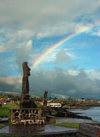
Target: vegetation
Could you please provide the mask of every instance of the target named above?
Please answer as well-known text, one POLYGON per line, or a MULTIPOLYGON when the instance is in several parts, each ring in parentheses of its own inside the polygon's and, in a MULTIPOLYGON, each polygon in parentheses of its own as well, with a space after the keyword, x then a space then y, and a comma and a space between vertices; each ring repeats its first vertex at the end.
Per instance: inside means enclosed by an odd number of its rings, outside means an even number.
POLYGON ((70 117, 56 117, 56 119, 70 119, 70 117))
POLYGON ((71 107, 69 105, 65 105, 61 108, 64 108, 69 109, 71 107))
POLYGON ((9 110, 12 108, 19 108, 19 103, 18 102, 16 103, 10 103, 7 105, 0 107, 0 117, 8 117, 9 115, 9 110))
POLYGON ((64 123, 58 123, 54 125, 59 126, 61 126, 71 128, 79 128, 79 123, 66 123, 62 122, 64 123))
POLYGON ((4 127, 6 126, 4 124, 0 124, 0 129, 4 127))
POLYGON ((36 104, 37 106, 37 108, 41 108, 44 107, 40 104, 36 104))
POLYGON ((19 108, 19 106, 20 102, 18 101, 14 103, 10 103, 4 107, 8 107, 9 109, 12 108, 19 108))
POLYGON ((0 107, 0 117, 5 117, 9 116, 9 109, 6 107, 0 107))

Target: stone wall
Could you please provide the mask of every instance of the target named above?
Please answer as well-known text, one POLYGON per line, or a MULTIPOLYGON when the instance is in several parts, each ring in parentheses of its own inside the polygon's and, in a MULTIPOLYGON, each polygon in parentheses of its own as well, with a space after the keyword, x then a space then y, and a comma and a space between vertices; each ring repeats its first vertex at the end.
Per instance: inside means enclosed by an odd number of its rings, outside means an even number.
POLYGON ((98 123, 80 123, 79 130, 80 136, 78 137, 88 137, 86 136, 91 137, 100 137, 100 124, 98 123))
POLYGON ((41 124, 39 125, 44 124, 44 120, 41 120, 41 109, 37 108, 24 108, 22 109, 10 109, 10 114, 11 118, 10 116, 11 122, 13 125, 34 125, 36 124, 37 125, 41 124))

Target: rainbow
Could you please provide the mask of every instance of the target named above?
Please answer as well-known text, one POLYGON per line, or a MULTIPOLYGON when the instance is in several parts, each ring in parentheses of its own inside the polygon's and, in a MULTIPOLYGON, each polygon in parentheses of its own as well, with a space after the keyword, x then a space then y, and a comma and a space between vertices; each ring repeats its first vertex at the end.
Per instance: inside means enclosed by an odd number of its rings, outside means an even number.
POLYGON ((61 46, 66 42, 79 35, 82 33, 86 32, 87 31, 100 24, 100 22, 96 22, 96 23, 90 25, 82 28, 76 32, 66 37, 59 42, 53 45, 39 57, 38 57, 30 67, 31 69, 32 70, 38 66, 43 59, 45 59, 46 56, 50 53, 57 48, 61 46))

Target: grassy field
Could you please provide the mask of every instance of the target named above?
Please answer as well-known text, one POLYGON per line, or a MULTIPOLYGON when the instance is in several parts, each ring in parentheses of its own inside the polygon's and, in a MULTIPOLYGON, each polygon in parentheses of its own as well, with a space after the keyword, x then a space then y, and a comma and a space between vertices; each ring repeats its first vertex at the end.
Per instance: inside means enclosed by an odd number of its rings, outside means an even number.
POLYGON ((54 125, 57 126, 61 126, 71 128, 79 128, 79 123, 66 123, 62 122, 64 123, 58 123, 54 125))

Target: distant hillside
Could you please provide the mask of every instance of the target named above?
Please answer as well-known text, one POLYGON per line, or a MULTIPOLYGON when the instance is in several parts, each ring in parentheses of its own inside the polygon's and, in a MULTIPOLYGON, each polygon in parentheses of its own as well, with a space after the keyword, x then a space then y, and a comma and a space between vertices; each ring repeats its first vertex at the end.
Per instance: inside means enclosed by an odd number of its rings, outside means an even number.
MULTIPOLYGON (((22 93, 11 91, 0 91, 0 95, 9 95, 20 96, 21 94, 22 93)), ((31 94, 30 93, 31 97, 38 97, 36 98, 40 97, 32 94, 31 94)))
POLYGON ((20 96, 20 93, 11 91, 0 91, 0 94, 3 95, 9 95, 20 96))

